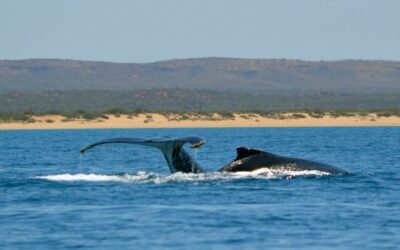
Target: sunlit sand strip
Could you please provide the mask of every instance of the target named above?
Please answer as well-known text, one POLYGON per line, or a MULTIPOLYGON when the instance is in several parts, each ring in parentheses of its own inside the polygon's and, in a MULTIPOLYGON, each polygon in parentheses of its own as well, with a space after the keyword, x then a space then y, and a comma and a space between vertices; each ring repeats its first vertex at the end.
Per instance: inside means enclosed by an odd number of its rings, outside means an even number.
POLYGON ((185 119, 171 117, 167 118, 165 115, 151 113, 136 116, 120 115, 121 116, 108 115, 109 119, 104 119, 88 120, 78 119, 66 121, 65 117, 57 115, 53 115, 33 116, 36 122, 32 123, 14 122, 7 123, 7 122, 0 123, 0 130, 6 130, 29 129, 95 129, 118 128, 198 128, 221 127, 326 127, 349 126, 400 126, 400 117, 396 116, 384 117, 379 117, 375 114, 371 114, 364 116, 357 115, 355 116, 349 116, 333 117, 326 115, 321 118, 316 118, 302 113, 303 118, 292 118, 290 113, 283 114, 287 118, 281 119, 260 116, 257 114, 234 114, 234 118, 225 118, 216 116, 211 118, 200 118, 194 115, 186 115, 185 119))

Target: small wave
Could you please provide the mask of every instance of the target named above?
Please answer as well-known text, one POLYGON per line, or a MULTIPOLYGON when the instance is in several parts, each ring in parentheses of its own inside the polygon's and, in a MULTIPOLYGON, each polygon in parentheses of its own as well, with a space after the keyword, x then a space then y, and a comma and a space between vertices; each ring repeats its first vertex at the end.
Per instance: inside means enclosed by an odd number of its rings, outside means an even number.
POLYGON ((135 174, 111 175, 85 174, 81 173, 77 174, 64 174, 41 176, 34 177, 35 179, 39 179, 51 181, 68 182, 84 181, 91 182, 114 182, 137 183, 141 184, 150 183, 158 184, 167 183, 180 183, 184 182, 189 183, 194 183, 214 181, 220 181, 244 179, 290 179, 297 176, 318 176, 329 175, 329 173, 313 170, 296 171, 263 169, 261 169, 251 172, 221 173, 216 172, 212 173, 192 174, 194 173, 177 173, 169 175, 165 175, 141 171, 135 174))
POLYGON ((133 182, 142 180, 147 179, 151 177, 152 173, 140 172, 136 173, 138 174, 110 175, 87 174, 80 173, 78 174, 61 174, 55 175, 39 176, 33 177, 36 179, 40 179, 52 181, 66 181, 64 182, 73 181, 81 181, 104 182, 133 182))

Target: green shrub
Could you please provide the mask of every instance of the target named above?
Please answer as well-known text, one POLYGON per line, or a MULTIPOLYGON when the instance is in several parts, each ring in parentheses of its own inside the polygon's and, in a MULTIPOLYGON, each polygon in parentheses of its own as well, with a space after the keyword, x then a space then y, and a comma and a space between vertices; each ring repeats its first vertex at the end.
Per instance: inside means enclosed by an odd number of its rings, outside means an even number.
POLYGON ((234 113, 230 112, 220 112, 219 114, 222 118, 227 119, 233 119, 235 118, 234 113))
POLYGON ((115 115, 128 114, 128 113, 125 109, 117 107, 118 108, 112 108, 107 110, 106 113, 115 115))
POLYGON ((93 120, 97 118, 97 115, 93 113, 84 113, 82 116, 83 119, 88 120, 93 120))
POLYGON ((378 112, 377 115, 379 117, 390 117, 394 115, 393 113, 388 111, 383 111, 385 112, 378 112))
POLYGON ((293 113, 295 114, 292 114, 290 118, 297 119, 301 119, 306 118, 306 116, 302 114, 298 113, 293 113))

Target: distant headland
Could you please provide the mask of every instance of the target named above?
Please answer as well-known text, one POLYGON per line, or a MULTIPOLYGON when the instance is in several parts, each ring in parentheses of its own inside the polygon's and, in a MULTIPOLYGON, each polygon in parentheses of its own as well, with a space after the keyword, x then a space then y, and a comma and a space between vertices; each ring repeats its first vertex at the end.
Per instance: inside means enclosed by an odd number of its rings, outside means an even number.
MULTIPOLYGON (((0 60, 0 121, 3 127, 11 122, 28 123, 34 127, 39 126, 42 116, 56 115, 64 127, 79 121, 92 127, 111 126, 110 120, 118 120, 124 117, 131 122, 151 113, 154 121, 143 123, 145 127, 154 126, 163 120, 180 127, 185 122, 190 122, 195 126, 207 126, 206 121, 212 121, 213 125, 231 123, 235 126, 268 126, 279 122, 302 125, 308 118, 313 124, 320 124, 321 120, 332 119, 332 125, 342 117, 352 120, 357 118, 360 124, 377 124, 386 119, 395 119, 400 112, 400 62, 372 60, 310 61, 279 59, 194 58, 164 61, 149 63, 115 63, 52 59, 0 60), (217 113, 230 119, 215 121, 212 114, 217 113), (190 117, 173 122, 171 117, 190 117), (324 118, 316 118, 309 114, 324 114, 324 118), (243 119, 254 115, 258 117, 248 124, 253 119, 243 119), (274 119, 284 114, 285 119, 274 119), (300 114, 298 118, 287 114, 300 114)), ((59 121, 52 116, 54 122, 43 122, 41 127, 54 126, 59 121)), ((130 127, 138 125, 122 125, 130 127)))

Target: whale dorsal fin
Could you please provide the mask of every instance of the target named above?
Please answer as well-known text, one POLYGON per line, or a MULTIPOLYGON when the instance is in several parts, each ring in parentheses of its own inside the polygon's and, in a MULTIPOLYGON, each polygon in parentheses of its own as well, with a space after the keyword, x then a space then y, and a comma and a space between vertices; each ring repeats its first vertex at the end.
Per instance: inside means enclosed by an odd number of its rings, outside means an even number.
POLYGON ((234 161, 244 158, 261 153, 264 152, 256 149, 243 147, 239 147, 235 150, 237 151, 237 155, 235 160, 234 161))

